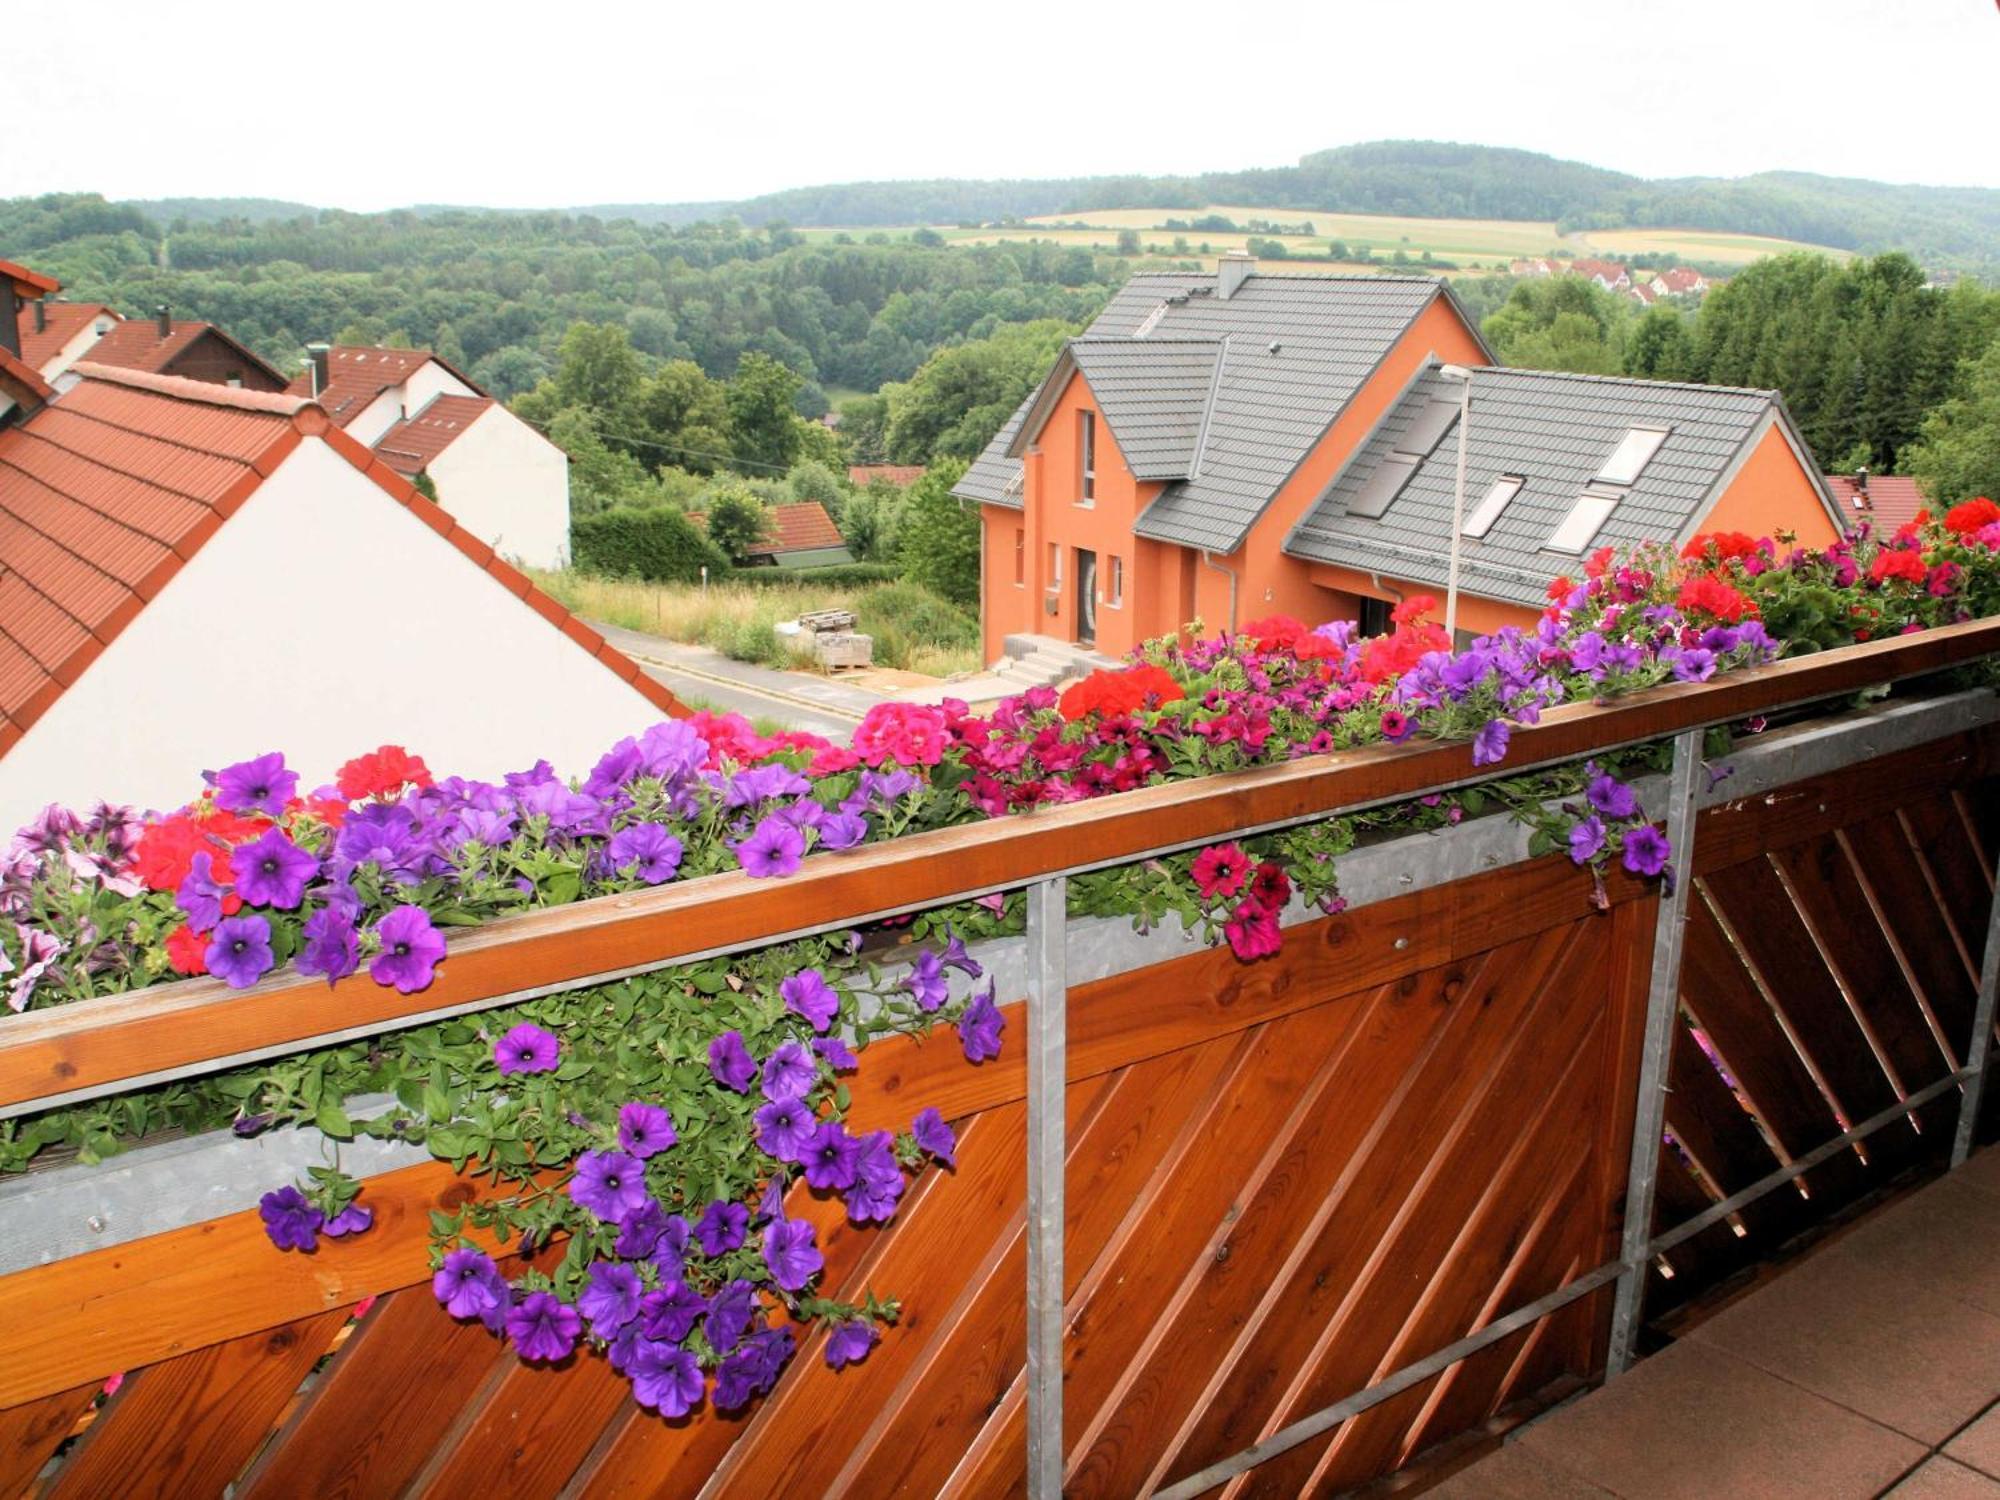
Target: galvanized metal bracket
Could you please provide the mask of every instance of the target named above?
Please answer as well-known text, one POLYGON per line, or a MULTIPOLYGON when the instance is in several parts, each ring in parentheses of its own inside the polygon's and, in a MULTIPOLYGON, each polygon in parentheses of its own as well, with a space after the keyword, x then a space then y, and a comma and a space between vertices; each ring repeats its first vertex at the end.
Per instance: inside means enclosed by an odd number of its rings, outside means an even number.
POLYGON ((1066 1133, 1067 877, 1059 876, 1036 882, 1029 890, 1026 915, 1028 957, 1027 1042, 1026 1372, 1027 1492, 1032 1500, 1060 1500, 1064 1472, 1063 1415, 1064 1250, 1066 1133))

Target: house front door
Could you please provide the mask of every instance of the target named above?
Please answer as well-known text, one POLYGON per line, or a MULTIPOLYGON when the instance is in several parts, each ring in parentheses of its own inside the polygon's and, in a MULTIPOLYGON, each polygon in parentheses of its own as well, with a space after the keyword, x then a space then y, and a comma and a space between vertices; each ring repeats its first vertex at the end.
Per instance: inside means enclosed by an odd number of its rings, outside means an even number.
POLYGON ((1078 549, 1076 573, 1076 642, 1081 645, 1095 646, 1095 580, 1097 556, 1093 550, 1078 549))

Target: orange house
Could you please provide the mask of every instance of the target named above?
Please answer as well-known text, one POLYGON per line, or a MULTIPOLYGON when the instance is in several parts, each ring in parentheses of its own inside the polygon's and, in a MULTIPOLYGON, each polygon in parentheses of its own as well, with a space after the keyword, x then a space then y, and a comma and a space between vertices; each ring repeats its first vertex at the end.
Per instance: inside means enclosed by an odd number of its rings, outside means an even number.
POLYGON ((1419 277, 1256 275, 1248 257, 1224 257, 1216 274, 1135 275, 969 468, 954 493, 982 507, 984 654, 997 661, 1011 635, 1051 637, 1115 655, 1197 619, 1211 631, 1274 613, 1383 628, 1395 601, 1411 591, 1444 591, 1459 447, 1455 431, 1470 379, 1459 626, 1477 633, 1534 619, 1548 582, 1598 545, 1684 537, 1702 529, 1787 530, 1814 544, 1838 537, 1841 516, 1775 394, 1499 369, 1443 282, 1419 277))

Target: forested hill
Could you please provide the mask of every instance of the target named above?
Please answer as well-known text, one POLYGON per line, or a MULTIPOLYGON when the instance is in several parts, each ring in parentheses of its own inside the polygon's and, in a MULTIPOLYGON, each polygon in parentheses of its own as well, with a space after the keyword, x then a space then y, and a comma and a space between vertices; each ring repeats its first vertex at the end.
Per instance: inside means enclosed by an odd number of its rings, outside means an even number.
POLYGON ((787 190, 733 203, 603 205, 584 210, 602 216, 679 224, 731 215, 750 225, 773 223, 863 226, 976 221, 1123 207, 1197 208, 1213 204, 1248 204, 1338 212, 1559 221, 1562 228, 1677 227, 1767 235, 1863 251, 1906 250, 1929 263, 1968 269, 2000 269, 2000 190, 1896 185, 1778 171, 1742 178, 1646 179, 1526 151, 1432 142, 1384 141, 1315 152, 1294 166, 1192 176, 983 181, 862 182, 787 190))

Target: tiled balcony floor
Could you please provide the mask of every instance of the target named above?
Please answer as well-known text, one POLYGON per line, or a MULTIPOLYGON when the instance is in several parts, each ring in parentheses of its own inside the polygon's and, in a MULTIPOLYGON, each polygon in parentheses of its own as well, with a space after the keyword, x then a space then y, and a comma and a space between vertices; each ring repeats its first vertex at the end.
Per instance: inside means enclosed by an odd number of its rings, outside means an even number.
POLYGON ((2000 1500, 2000 1147, 1977 1154, 1964 1168, 1884 1209, 1691 1330, 1684 1338, 1613 1382, 1521 1431, 1500 1450, 1428 1492, 1445 1500, 1552 1500, 1613 1495, 1624 1500, 1707 1500, 1720 1496, 1852 1500, 2000 1500))

